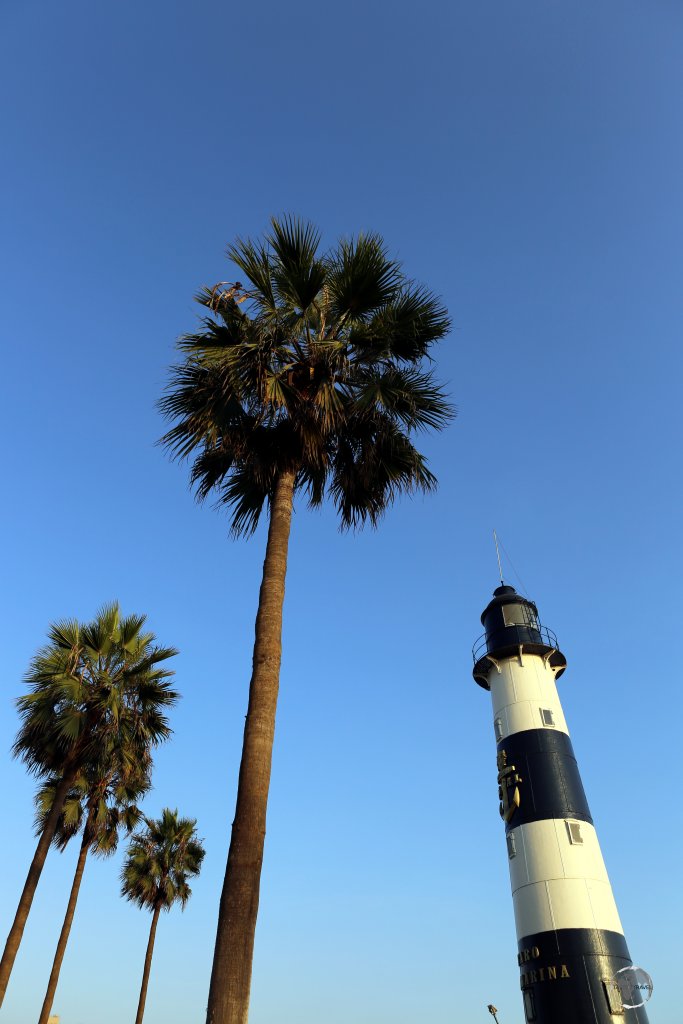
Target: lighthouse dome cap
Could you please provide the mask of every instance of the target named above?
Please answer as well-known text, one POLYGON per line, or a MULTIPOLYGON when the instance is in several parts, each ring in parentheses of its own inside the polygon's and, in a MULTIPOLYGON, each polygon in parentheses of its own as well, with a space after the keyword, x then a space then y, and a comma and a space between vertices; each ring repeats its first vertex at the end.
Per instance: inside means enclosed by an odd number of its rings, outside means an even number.
POLYGON ((538 617, 538 610, 535 602, 522 596, 510 585, 503 584, 495 589, 493 593, 493 597, 481 615, 481 622, 485 625, 485 620, 489 612, 494 608, 509 604, 522 604, 530 607, 533 611, 535 616, 538 617))

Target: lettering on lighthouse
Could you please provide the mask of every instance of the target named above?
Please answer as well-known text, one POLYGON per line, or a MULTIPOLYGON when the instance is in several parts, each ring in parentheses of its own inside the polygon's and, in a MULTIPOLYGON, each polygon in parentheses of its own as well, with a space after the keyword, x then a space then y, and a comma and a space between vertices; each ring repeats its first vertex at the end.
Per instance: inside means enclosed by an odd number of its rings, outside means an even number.
MULTIPOLYGON (((570 973, 566 964, 552 965, 542 966, 536 965, 522 971, 520 977, 520 987, 524 989, 540 982, 557 980, 571 977, 570 973)), ((530 961, 539 959, 542 955, 539 947, 534 945, 530 948, 522 949, 518 956, 518 963, 520 967, 525 967, 530 961)))
POLYGON ((540 982, 557 980, 571 977, 570 973, 566 964, 548 965, 545 967, 537 967, 526 972, 522 972, 520 976, 520 988, 523 990, 531 986, 540 982))
POLYGON ((499 795, 500 804, 499 808, 501 817, 508 823, 520 805, 521 800, 520 795, 519 785, 523 780, 516 770, 514 765, 507 765, 507 753, 502 749, 497 756, 499 795))

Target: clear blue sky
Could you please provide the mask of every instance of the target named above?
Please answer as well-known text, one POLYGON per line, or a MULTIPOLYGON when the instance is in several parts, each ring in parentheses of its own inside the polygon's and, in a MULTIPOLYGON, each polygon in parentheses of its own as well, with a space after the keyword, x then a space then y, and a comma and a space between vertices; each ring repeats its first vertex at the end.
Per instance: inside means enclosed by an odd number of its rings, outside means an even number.
MULTIPOLYGON (((295 516, 285 613, 284 658, 250 1024, 443 1024, 490 1019, 484 1006, 495 1001, 503 1024, 523 1020, 506 854, 498 807, 489 698, 471 680, 470 650, 496 577, 491 531, 495 525, 544 621, 557 631, 570 664, 560 689, 631 952, 653 976, 652 1024, 680 1021, 680 684, 677 663, 681 610, 680 476, 683 13, 679 0, 482 0, 259 4, 26 0, 4 5, 0 38, 3 161, 1 167, 4 490, 2 758, 5 840, 0 849, 3 942, 32 852, 32 783, 9 754, 22 675, 51 618, 92 615, 101 603, 117 596, 126 610, 144 610, 162 642, 179 646, 174 740, 159 756, 149 814, 169 804, 197 818, 208 853, 190 905, 160 923, 145 1022, 203 1021, 220 888, 232 815, 264 537, 231 543, 222 517, 193 503, 184 470, 168 463, 154 442, 163 428, 155 408, 177 336, 194 327, 196 287, 232 276, 223 248, 237 234, 260 234, 271 213, 289 211, 317 221, 328 240, 363 229, 378 230, 412 275, 443 295, 456 325, 437 358, 460 412, 452 428, 424 446, 442 486, 436 496, 396 505, 377 534, 339 535, 332 511, 295 516)), ((89 865, 54 1008, 65 1024, 117 1024, 134 1016, 149 919, 118 898, 118 860, 89 865)), ((5 1004, 5 1024, 24 1024, 38 1015, 76 854, 50 854, 5 1004)))

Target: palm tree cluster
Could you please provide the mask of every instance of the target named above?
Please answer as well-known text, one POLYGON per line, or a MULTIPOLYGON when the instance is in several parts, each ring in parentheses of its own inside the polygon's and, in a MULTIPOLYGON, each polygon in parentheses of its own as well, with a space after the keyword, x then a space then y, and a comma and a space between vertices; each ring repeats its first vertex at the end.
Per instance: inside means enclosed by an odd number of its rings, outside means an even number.
MULTIPOLYGON (((377 234, 344 239, 323 252, 319 231, 310 224, 288 217, 272 220, 270 229, 260 241, 238 239, 227 251, 241 279, 203 288, 196 297, 203 310, 198 330, 180 340, 180 357, 159 406, 170 424, 161 441, 174 459, 191 460, 190 478, 199 501, 212 496, 227 513, 234 536, 253 535, 264 513, 267 520, 266 550, 256 618, 251 680, 227 866, 220 897, 206 1024, 247 1024, 281 659, 283 606, 292 513, 298 500, 316 509, 330 499, 343 530, 376 525, 400 494, 433 491, 437 482, 415 440, 419 432, 443 430, 454 412, 433 371, 432 349, 451 329, 447 310, 429 290, 409 279, 377 234)), ((30 692, 18 701, 21 724, 13 752, 39 780, 36 818, 38 843, 0 965, 0 1005, 50 844, 62 849, 77 833, 82 837, 75 875, 39 1023, 44 1024, 50 1012, 87 857, 113 854, 121 833, 132 835, 121 876, 123 895, 152 914, 136 1023, 142 1022, 157 925, 161 911, 190 898, 189 880, 199 872, 204 852, 193 821, 166 809, 157 821, 143 816, 138 804, 150 787, 153 749, 171 734, 166 714, 177 699, 166 664, 176 651, 158 646, 140 616, 123 617, 113 603, 86 626, 70 620, 50 627, 47 645, 37 653, 26 677, 30 692)))
MULTIPOLYGON (((81 840, 74 877, 38 1024, 48 1024, 88 855, 110 856, 117 849, 120 833, 129 834, 143 819, 138 803, 151 787, 152 750, 171 736, 166 712, 179 698, 169 682, 174 673, 163 665, 178 652, 156 645, 154 634, 144 630, 145 616, 122 616, 117 602, 103 607, 93 622, 83 625, 72 619, 50 625, 47 644, 36 653, 25 678, 30 691, 17 700, 21 722, 13 751, 39 780, 35 800, 38 843, 0 963, 0 1005, 4 996, 34 896, 51 844, 61 850, 80 832, 81 840)), ((196 821, 182 819, 183 842, 175 855, 174 872, 185 880, 184 887, 170 893, 166 908, 178 900, 184 905, 190 893, 185 879, 198 872, 204 851, 194 834, 196 821), (190 850, 186 866, 182 858, 190 850)), ((177 812, 164 811, 164 821, 177 818, 177 812)), ((145 990, 150 966, 146 962, 144 985, 145 990)), ((150 831, 157 824, 144 818, 150 831)))

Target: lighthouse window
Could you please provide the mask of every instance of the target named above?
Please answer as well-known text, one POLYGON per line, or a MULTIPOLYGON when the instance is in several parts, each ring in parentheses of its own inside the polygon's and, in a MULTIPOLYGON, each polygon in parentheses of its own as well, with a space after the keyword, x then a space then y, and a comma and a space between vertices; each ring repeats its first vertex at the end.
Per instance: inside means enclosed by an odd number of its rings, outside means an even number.
POLYGON ((532 1022, 537 1019, 535 1011, 534 998, 533 992, 529 991, 524 991, 524 1005, 526 1020, 528 1022, 532 1022))
POLYGON ((570 843, 574 845, 583 845, 584 840, 581 834, 581 826, 579 822, 573 821, 565 821, 570 843))
POLYGON ((511 860, 516 854, 516 845, 515 836, 513 832, 507 833, 506 839, 508 851, 508 856, 511 860))
POLYGON ((503 724, 501 718, 496 718, 494 722, 494 730, 497 743, 503 738, 503 724))
POLYGON ((544 726, 549 727, 554 727, 555 723, 553 714, 552 710, 541 708, 540 712, 542 720, 544 726))
POLYGON ((522 604, 510 604, 502 606, 503 619, 505 626, 526 626, 532 628, 538 628, 538 620, 533 610, 530 606, 522 604))

